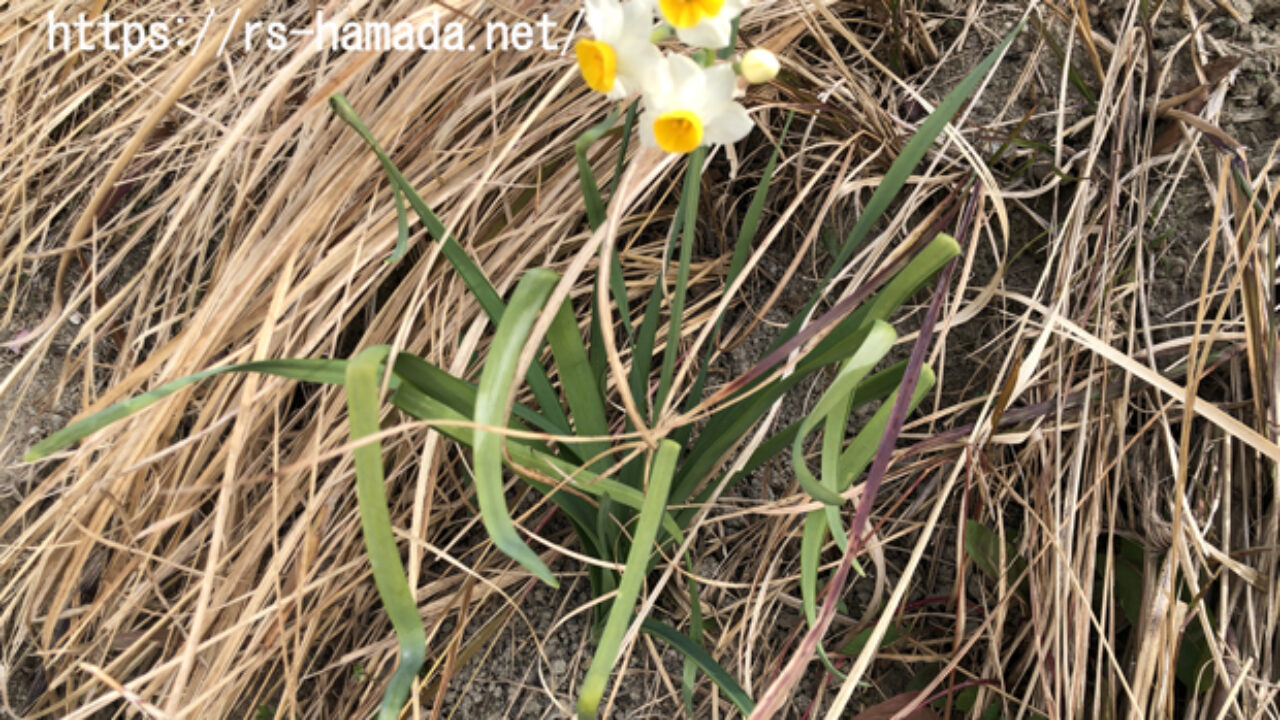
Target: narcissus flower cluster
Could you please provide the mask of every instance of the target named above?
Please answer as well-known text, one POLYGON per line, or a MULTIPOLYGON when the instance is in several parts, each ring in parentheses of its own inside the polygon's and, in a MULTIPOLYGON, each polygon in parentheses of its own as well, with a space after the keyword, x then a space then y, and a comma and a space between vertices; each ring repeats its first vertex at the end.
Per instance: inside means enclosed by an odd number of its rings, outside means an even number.
POLYGON ((575 47, 578 66, 588 87, 616 101, 638 93, 643 98, 639 131, 642 142, 670 153, 687 153, 703 145, 734 143, 747 135, 753 125, 744 107, 735 100, 738 70, 750 82, 769 82, 778 72, 777 58, 764 49, 751 50, 739 63, 716 62, 714 52, 732 44, 735 24, 747 0, 585 0, 584 16, 593 38, 579 40, 575 47), (655 43, 673 33, 685 44, 699 49, 697 61, 685 55, 660 51, 655 43))

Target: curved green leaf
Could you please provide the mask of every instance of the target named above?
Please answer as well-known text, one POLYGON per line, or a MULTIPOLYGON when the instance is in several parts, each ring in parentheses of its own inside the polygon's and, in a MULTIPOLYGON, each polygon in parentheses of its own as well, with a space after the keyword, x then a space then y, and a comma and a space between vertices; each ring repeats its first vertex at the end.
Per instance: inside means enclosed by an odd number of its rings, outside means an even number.
POLYGON ((555 577, 534 551, 519 537, 506 505, 502 469, 503 435, 495 428, 505 428, 508 420, 506 403, 514 380, 519 357, 537 318, 558 280, 558 276, 550 269, 538 268, 526 273, 519 282, 495 334, 480 380, 475 407, 474 473, 477 498, 483 523, 495 546, 553 588, 559 586, 555 577))
POLYGON ((720 689, 738 708, 744 717, 749 716, 755 707, 754 702, 726 670, 700 646, 694 643, 686 636, 668 625, 647 617, 642 623, 641 630, 666 641, 694 662, 720 689))
MULTIPOLYGON (((380 442, 359 444, 354 451, 357 485, 357 497, 363 535, 376 587, 396 635, 400 650, 400 662, 385 690, 378 716, 380 720, 392 720, 398 718, 425 657, 425 630, 395 542, 384 484, 384 474, 380 442)), ((347 364, 346 387, 350 432, 353 443, 379 432, 379 382, 381 368, 389 350, 386 346, 375 346, 360 352, 347 364)))
POLYGON ((254 361, 212 368, 166 383, 150 391, 118 402, 98 412, 69 424, 33 446, 24 457, 25 462, 37 461, 67 447, 110 424, 142 410, 169 395, 195 382, 221 374, 240 372, 256 372, 298 380, 330 384, 343 384, 347 363, 343 360, 309 359, 285 359, 254 361))
POLYGON ((813 476, 806 463, 803 444, 808 434, 818 423, 833 415, 838 415, 837 422, 831 424, 839 428, 838 442, 842 440, 847 415, 835 413, 836 409, 847 407, 857 385, 890 350, 897 337, 895 330, 885 322, 877 320, 872 325, 863 343, 844 363, 831 385, 825 392, 813 410, 805 417, 792 443, 792 464, 800 484, 812 497, 826 504, 839 507, 845 500, 831 487, 822 484, 813 476))
POLYGON ((627 627, 630 622, 644 579, 648 573, 649 561, 663 516, 680 447, 672 440, 662 440, 653 458, 649 481, 623 573, 603 631, 594 656, 583 681, 577 706, 580 720, 595 717, 612 669, 616 662, 627 627))

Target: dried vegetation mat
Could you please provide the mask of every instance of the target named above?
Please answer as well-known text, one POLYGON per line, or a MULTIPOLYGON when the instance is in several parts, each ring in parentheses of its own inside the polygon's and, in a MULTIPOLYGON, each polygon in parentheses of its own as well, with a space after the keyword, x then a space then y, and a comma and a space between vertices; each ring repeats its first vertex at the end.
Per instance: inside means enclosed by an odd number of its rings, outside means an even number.
MULTIPOLYGON (((1280 718, 1280 413, 1275 279, 1280 8, 1267 0, 1005 3, 956 0, 759 1, 743 15, 739 44, 772 48, 785 63, 778 81, 749 90, 755 132, 706 162, 681 340, 690 343, 713 321, 741 217, 775 142, 782 150, 760 229, 718 345, 708 383, 728 383, 801 304, 922 118, 1025 15, 1024 30, 826 294, 824 308, 853 293, 919 239, 962 214, 967 229, 957 270, 894 318, 901 328, 925 327, 937 385, 900 435, 871 519, 872 534, 825 638, 826 664, 805 644, 798 548, 809 501, 783 454, 706 508, 688 532, 695 575, 665 558, 666 590, 643 608, 688 629, 690 579, 701 588, 702 646, 754 697, 764 696, 785 667, 807 667, 777 717, 1280 718), (936 324, 923 309, 941 294, 936 324)), ((223 376, 192 386, 48 462, 20 465, 26 445, 74 416, 218 364, 270 357, 347 357, 367 345, 392 344, 475 379, 492 330, 476 302, 417 223, 402 261, 386 263, 398 236, 393 199, 377 160, 325 104, 340 90, 504 297, 529 267, 568 268, 588 239, 572 143, 605 112, 558 52, 329 52, 304 41, 283 52, 181 47, 135 53, 49 51, 47 18, 102 13, 104 5, 14 2, 0 6, 0 286, 5 348, 0 564, 0 712, 17 717, 368 718, 397 660, 395 640, 368 572, 342 390, 258 376, 223 376)), ((428 658, 407 717, 564 717, 594 647, 584 571, 564 521, 514 483, 507 499, 562 583, 552 592, 492 547, 478 522, 467 454, 432 429, 387 414, 382 441, 393 524, 428 637, 428 658)), ((737 711, 704 676, 685 697, 679 658, 646 635, 633 642, 605 702, 612 717, 732 717, 737 711)), ((655 283, 675 284, 676 262, 663 252, 684 162, 666 162, 625 206, 616 244, 636 324, 655 283)), ((392 0, 323 7, 331 18, 462 19, 474 34, 486 21, 550 18, 565 39, 577 8, 563 3, 471 2, 447 7, 392 0)), ((314 21, 309 4, 246 0, 214 7, 210 33, 268 18, 301 29, 314 21)), ((170 2, 111 4, 112 19, 149 23, 201 17, 208 8, 170 2)), ((822 389, 799 387, 768 418, 779 427, 801 417, 822 389)), ((591 152, 602 185, 612 180, 619 144, 612 134, 591 152)), ((588 303, 594 258, 571 297, 588 303)), ((832 543, 823 571, 842 557, 832 543)), ((904 331, 899 356, 917 343, 904 331)))

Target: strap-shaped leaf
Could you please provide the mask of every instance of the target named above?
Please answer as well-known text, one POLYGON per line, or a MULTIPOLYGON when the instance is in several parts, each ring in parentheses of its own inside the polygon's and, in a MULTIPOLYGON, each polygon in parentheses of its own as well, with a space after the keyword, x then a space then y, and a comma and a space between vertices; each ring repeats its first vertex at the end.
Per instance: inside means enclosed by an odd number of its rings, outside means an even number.
POLYGON ((793 441, 792 450, 792 464, 801 485, 811 496, 820 501, 837 507, 843 504, 843 498, 830 487, 822 485, 809 469, 805 459, 803 443, 808 434, 818 423, 831 417, 835 420, 827 429, 827 437, 831 437, 830 429, 839 428, 839 434, 835 439, 837 449, 843 437, 847 414, 836 410, 846 408, 858 384, 892 347, 897 335, 893 328, 883 321, 875 321, 862 344, 854 354, 845 361, 833 382, 810 413, 805 417, 793 441))
MULTIPOLYGON (((481 269, 470 257, 404 176, 357 114, 344 95, 338 93, 330 97, 330 105, 336 115, 354 129, 379 160, 393 187, 398 187, 430 234, 441 244, 441 252, 458 273, 485 313, 495 325, 499 323, 505 308, 500 296, 481 269)), ((536 364, 529 367, 527 379, 546 419, 562 433, 569 433, 569 423, 558 403, 558 398, 542 367, 536 364)))
POLYGON ((559 279, 550 269, 536 268, 522 277, 500 322, 483 369, 477 394, 474 419, 478 426, 474 433, 474 472, 477 498, 483 523, 495 546, 553 588, 559 586, 555 577, 534 551, 519 537, 506 505, 502 469, 503 436, 498 429, 507 426, 507 402, 514 380, 520 354, 536 320, 559 279))
MULTIPOLYGON (((399 716, 425 657, 425 632, 413 593, 409 586, 393 534, 384 483, 381 443, 369 442, 357 446, 354 452, 357 481, 357 497, 363 535, 376 587, 396 635, 400 650, 399 665, 385 689, 378 716, 380 720, 393 720, 399 716)), ((379 386, 380 372, 389 347, 376 345, 356 355, 347 365, 346 386, 349 425, 352 441, 357 442, 379 432, 379 386)))
POLYGON ((620 583, 594 656, 582 684, 577 707, 580 720, 595 717, 610 674, 617 660, 627 628, 631 621, 637 599, 649 568, 649 561, 665 510, 675 466, 681 448, 673 441, 663 440, 653 457, 649 481, 620 583))
MULTIPOLYGON (((847 546, 847 536, 844 530, 839 507, 829 506, 823 509, 810 512, 806 517, 801 546, 801 588, 802 604, 807 621, 812 624, 816 616, 817 572, 822 547, 830 530, 842 552, 847 546)), ((854 479, 864 471, 874 456, 878 443, 884 432, 899 391, 894 390, 857 434, 838 459, 836 473, 829 475, 825 473, 822 482, 833 493, 843 492, 851 485, 854 479)), ((919 381, 910 401, 909 410, 914 410, 935 383, 935 375, 927 364, 921 370, 919 381)))
MULTIPOLYGON (((548 332, 548 341, 551 347, 562 386, 572 414, 575 432, 580 436, 601 437, 609 434, 601 391, 593 376, 587 354, 570 304, 567 300, 557 311, 548 332)), ((577 446, 580 457, 589 458, 600 456, 608 450, 608 443, 604 441, 589 441, 577 446)), ((607 466, 609 458, 603 457, 595 465, 597 469, 602 469, 601 464, 607 466)))
POLYGON ((693 661, 726 695, 735 705, 744 717, 750 715, 755 706, 754 702, 726 670, 700 646, 693 642, 686 636, 668 625, 647 617, 642 623, 641 630, 655 637, 663 639, 693 661))
POLYGON ((328 384, 340 384, 344 382, 347 362, 343 360, 311 359, 286 359, 255 361, 211 368, 164 384, 150 391, 118 402, 91 415, 76 421, 55 432, 31 448, 24 457, 24 461, 33 462, 44 458, 75 443, 110 424, 133 415, 169 395, 198 381, 218 375, 237 372, 257 372, 298 380, 328 384))
POLYGON ((604 221, 606 209, 592 168, 587 158, 587 153, 590 147, 615 125, 620 111, 620 106, 613 109, 606 119, 582 133, 575 142, 575 152, 581 190, 591 229, 596 230, 604 221))
POLYGON ((654 422, 662 410, 672 386, 676 358, 680 351, 680 341, 693 246, 696 240, 697 214, 700 194, 701 174, 707 151, 705 146, 697 149, 690 156, 682 190, 681 201, 677 212, 683 216, 683 234, 679 242, 679 255, 676 284, 671 296, 667 336, 660 373, 658 388, 654 403, 654 422))

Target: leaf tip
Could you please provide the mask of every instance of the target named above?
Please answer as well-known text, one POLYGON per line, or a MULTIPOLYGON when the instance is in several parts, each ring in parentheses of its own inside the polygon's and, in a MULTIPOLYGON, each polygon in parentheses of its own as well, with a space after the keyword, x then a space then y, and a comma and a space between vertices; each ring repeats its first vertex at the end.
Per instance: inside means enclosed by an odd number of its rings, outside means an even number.
POLYGON ((932 241, 934 245, 941 249, 945 249, 950 256, 954 256, 960 254, 961 248, 957 240, 952 235, 945 233, 939 233, 939 235, 932 241))

